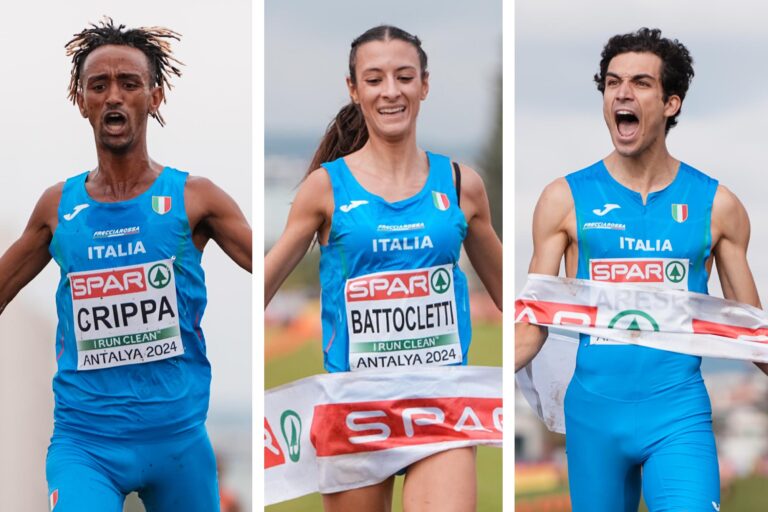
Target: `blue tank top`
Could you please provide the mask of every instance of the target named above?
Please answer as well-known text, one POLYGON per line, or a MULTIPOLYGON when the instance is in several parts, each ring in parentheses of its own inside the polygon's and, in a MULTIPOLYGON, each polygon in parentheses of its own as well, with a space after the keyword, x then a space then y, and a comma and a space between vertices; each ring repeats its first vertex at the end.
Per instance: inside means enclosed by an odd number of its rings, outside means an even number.
POLYGON ((446 157, 428 152, 429 175, 421 191, 410 198, 391 203, 365 190, 354 177, 342 157, 323 166, 330 177, 335 204, 328 243, 321 247, 320 269, 324 362, 326 370, 330 372, 430 365, 466 364, 471 334, 467 280, 458 265, 461 246, 467 230, 465 217, 458 205, 450 160, 446 157))
POLYGON ((50 253, 62 270, 56 296, 58 315, 56 348, 58 369, 53 381, 55 430, 122 437, 176 434, 204 423, 209 402, 210 368, 200 324, 206 304, 206 294, 200 251, 194 246, 184 204, 184 193, 187 173, 166 167, 146 192, 128 201, 105 203, 94 201, 85 190, 87 172, 66 180, 58 209, 58 224, 49 247, 50 253))
MULTIPOLYGON (((575 203, 578 249, 578 278, 617 282, 650 284, 661 287, 707 293, 708 273, 705 266, 711 250, 711 219, 712 205, 718 182, 684 163, 680 164, 676 178, 665 189, 648 194, 644 205, 641 195, 623 186, 610 175, 601 160, 590 167, 566 176, 575 203)), ((701 358, 633 345, 614 344, 607 340, 581 335, 574 377, 589 391, 621 399, 640 399, 662 391, 700 374, 701 358)), ((621 322, 651 322, 641 305, 628 304, 621 322)))

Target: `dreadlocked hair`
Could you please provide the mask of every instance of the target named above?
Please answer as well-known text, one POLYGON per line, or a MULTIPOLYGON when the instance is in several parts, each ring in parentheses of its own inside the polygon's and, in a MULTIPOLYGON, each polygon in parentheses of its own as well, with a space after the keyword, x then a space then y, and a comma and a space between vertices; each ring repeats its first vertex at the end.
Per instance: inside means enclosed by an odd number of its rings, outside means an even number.
MULTIPOLYGON (((121 45, 136 48, 145 54, 149 62, 151 85, 161 87, 165 103, 165 91, 173 88, 170 79, 171 75, 181 77, 181 71, 176 65, 184 64, 173 56, 170 42, 171 38, 180 41, 180 34, 164 27, 142 27, 126 30, 126 26, 122 24, 116 26, 111 17, 104 16, 98 24, 91 23, 89 27, 78 33, 65 45, 66 55, 72 57, 72 68, 68 94, 68 98, 74 105, 80 86, 82 66, 89 54, 96 48, 106 45, 121 45)), ((149 113, 161 126, 165 126, 165 121, 159 111, 149 113)))

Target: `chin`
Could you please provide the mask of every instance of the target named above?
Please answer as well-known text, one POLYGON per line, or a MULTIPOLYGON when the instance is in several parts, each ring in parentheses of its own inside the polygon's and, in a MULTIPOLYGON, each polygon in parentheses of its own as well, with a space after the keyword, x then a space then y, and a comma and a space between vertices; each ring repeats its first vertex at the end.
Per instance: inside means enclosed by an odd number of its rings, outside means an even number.
POLYGON ((102 138, 100 142, 102 147, 111 152, 117 154, 123 154, 127 152, 131 148, 133 144, 133 140, 120 140, 118 141, 110 139, 102 138))
POLYGON ((381 138, 388 140, 398 140, 406 138, 416 129, 411 123, 401 125, 379 126, 376 132, 381 138))

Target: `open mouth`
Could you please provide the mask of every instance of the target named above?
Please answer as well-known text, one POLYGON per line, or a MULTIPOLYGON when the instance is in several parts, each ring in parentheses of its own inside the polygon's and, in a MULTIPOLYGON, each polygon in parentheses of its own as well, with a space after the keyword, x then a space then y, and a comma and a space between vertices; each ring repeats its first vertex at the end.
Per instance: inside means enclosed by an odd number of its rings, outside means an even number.
POLYGON ((111 130, 119 130, 123 128, 127 122, 127 117, 123 113, 119 112, 108 112, 104 117, 104 123, 107 128, 111 130))
POLYGON ((635 134, 639 126, 639 119, 633 112, 626 110, 618 110, 615 114, 615 121, 619 134, 623 137, 630 137, 635 134))

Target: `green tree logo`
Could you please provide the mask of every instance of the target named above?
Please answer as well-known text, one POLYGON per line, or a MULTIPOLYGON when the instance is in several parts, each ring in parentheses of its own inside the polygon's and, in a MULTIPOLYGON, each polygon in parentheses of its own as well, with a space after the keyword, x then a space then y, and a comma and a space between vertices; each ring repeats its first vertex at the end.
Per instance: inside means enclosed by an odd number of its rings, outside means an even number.
POLYGON ((685 278, 686 274, 686 270, 685 266, 682 262, 678 261, 671 261, 666 265, 665 272, 666 278, 673 283, 680 283, 685 278))
POLYGON ((432 289, 436 292, 441 294, 446 292, 450 287, 451 282, 451 278, 450 274, 447 270, 443 268, 439 268, 432 274, 431 279, 431 283, 432 289))
POLYGON ((281 428, 282 434, 288 448, 288 454, 291 461, 298 462, 300 458, 301 438, 302 423, 299 415, 294 410, 285 410, 281 416, 281 428))
POLYGON ((612 329, 622 329, 636 331, 659 331, 659 324, 647 313, 640 310, 625 310, 614 316, 609 323, 608 327, 612 329))
POLYGON ((159 263, 150 268, 148 272, 148 281, 151 286, 157 289, 165 288, 171 282, 171 271, 165 264, 159 263))

